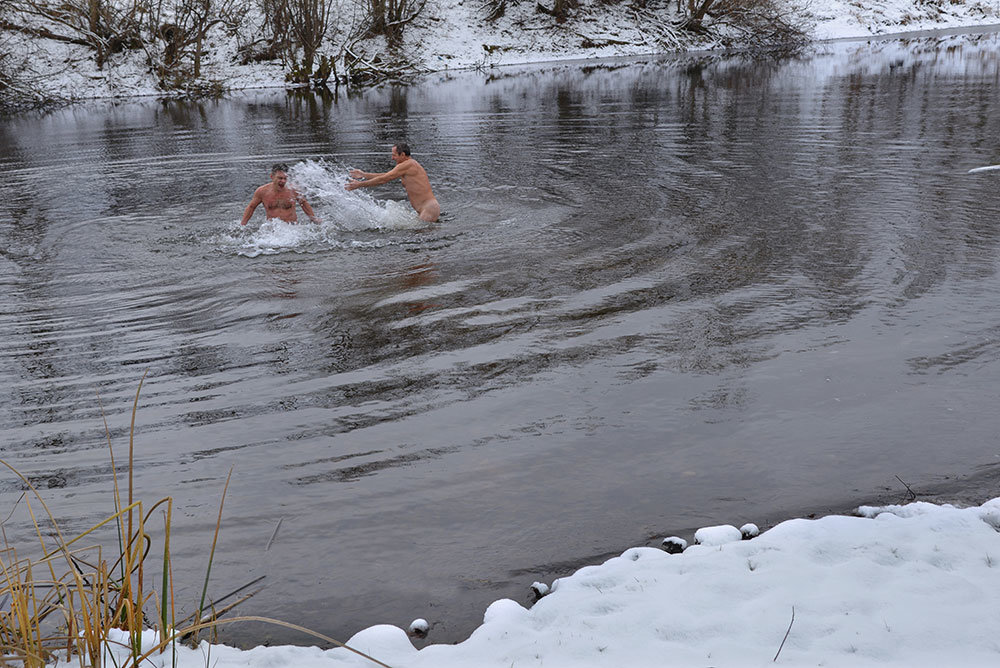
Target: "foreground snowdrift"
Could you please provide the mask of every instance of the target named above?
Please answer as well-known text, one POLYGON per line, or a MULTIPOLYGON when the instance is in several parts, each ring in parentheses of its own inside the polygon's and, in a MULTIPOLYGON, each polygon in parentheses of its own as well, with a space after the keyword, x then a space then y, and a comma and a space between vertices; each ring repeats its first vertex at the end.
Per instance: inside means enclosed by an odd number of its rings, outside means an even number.
MULTIPOLYGON (((552 592, 529 610, 510 600, 495 601, 486 611, 483 624, 464 643, 414 648, 401 628, 374 626, 355 635, 347 644, 392 666, 450 668, 529 666, 761 666, 774 664, 789 666, 1000 666, 1000 497, 975 508, 961 509, 924 503, 859 509, 860 517, 832 516, 818 520, 788 520, 755 538, 718 545, 694 545, 678 555, 651 548, 633 548, 599 566, 586 567, 553 583, 552 592)), ((261 647, 247 651, 203 644, 199 650, 182 650, 179 668, 226 667, 280 667, 372 666, 376 665, 343 649, 261 647)))

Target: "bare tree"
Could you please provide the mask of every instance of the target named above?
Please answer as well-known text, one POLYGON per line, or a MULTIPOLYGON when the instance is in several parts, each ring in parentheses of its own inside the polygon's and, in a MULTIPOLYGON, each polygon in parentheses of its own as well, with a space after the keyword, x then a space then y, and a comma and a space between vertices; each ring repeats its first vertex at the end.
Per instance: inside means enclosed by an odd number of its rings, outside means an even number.
POLYGON ((322 87, 333 73, 334 58, 320 53, 324 43, 331 41, 331 29, 335 30, 336 18, 340 9, 339 0, 260 0, 264 16, 262 31, 264 35, 263 42, 268 46, 262 51, 258 51, 256 56, 252 55, 255 45, 248 45, 244 50, 246 57, 263 59, 281 57, 289 68, 286 78, 293 83, 310 83, 322 87))
POLYGON ((368 32, 372 35, 383 35, 391 40, 397 40, 401 38, 404 26, 418 16, 424 5, 425 0, 368 0, 369 13, 368 22, 368 32))
POLYGON ((102 68, 111 54, 127 49, 139 48, 141 41, 139 31, 141 14, 143 10, 142 0, 127 0, 117 3, 110 0, 29 0, 16 6, 17 13, 29 21, 41 19, 42 26, 29 28, 18 25, 14 27, 31 33, 37 31, 41 36, 64 41, 85 44, 94 50, 97 67, 102 68))
POLYGON ((235 33, 247 9, 245 0, 175 0, 168 5, 162 0, 156 0, 147 7, 143 44, 151 70, 158 75, 160 86, 165 89, 200 89, 203 85, 197 81, 202 77, 202 68, 208 34, 215 26, 222 24, 228 27, 230 33, 235 33))
POLYGON ((288 15, 290 19, 290 31, 293 44, 302 53, 301 70, 308 76, 312 76, 314 63, 318 52, 328 31, 333 7, 333 0, 285 0, 288 8, 288 15))
POLYGON ((554 0, 553 7, 551 10, 538 2, 536 6, 537 11, 543 13, 548 14, 555 17, 556 21, 560 23, 564 22, 568 17, 570 10, 579 7, 579 0, 554 0))

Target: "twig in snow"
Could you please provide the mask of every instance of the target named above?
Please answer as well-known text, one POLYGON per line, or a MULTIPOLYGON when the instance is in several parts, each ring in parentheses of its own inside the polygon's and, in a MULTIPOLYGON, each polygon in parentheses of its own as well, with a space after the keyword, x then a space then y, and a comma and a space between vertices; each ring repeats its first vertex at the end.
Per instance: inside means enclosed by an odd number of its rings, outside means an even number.
POLYGON ((792 626, 794 622, 795 616, 794 606, 792 606, 792 613, 790 622, 788 628, 775 656, 772 662, 776 662, 779 655, 790 633, 792 626))

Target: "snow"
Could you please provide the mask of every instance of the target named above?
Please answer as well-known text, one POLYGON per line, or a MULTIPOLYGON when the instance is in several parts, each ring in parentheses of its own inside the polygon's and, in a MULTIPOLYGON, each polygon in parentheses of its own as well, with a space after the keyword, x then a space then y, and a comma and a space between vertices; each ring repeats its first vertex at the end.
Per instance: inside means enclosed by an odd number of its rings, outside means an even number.
POLYGON ((540 598, 546 595, 551 591, 549 586, 545 583, 537 581, 533 582, 530 588, 533 594, 536 598, 540 598))
POLYGON ((954 2, 947 0, 940 2, 913 0, 826 0, 812 3, 809 12, 815 22, 813 32, 815 39, 831 39, 893 34, 903 32, 993 24, 1000 22, 1000 5, 994 0, 961 0, 954 2))
MULTIPOLYGON (((553 583, 549 593, 528 609, 508 599, 495 601, 485 611, 482 625, 465 641, 454 645, 432 644, 417 650, 401 628, 383 624, 362 630, 346 644, 394 668, 446 668, 530 666, 601 667, 634 666, 928 666, 996 666, 1000 660, 1000 516, 1000 497, 974 508, 924 503, 858 508, 858 516, 835 515, 813 520, 793 518, 753 538, 716 545, 692 545, 678 555, 647 547, 632 548, 602 564, 586 567, 553 583)), ((197 649, 177 648, 177 668, 227 668, 375 666, 370 660, 341 648, 323 650, 313 647, 259 647, 247 650, 204 643, 197 649)), ((154 659, 154 665, 168 667, 173 659, 170 651, 154 659)))
POLYGON ((742 540, 743 536, 739 529, 730 525, 720 525, 722 526, 703 527, 695 532, 694 539, 697 544, 702 545, 715 546, 742 540))

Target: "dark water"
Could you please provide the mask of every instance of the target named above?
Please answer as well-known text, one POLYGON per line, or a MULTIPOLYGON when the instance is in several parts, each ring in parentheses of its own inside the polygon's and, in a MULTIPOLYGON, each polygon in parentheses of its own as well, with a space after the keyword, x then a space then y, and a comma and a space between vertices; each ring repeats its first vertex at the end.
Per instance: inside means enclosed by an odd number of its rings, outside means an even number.
MULTIPOLYGON (((997 467, 1000 381, 1000 172, 966 173, 1000 161, 1000 68, 996 34, 832 46, 797 60, 677 59, 432 76, 416 86, 378 89, 333 100, 265 92, 217 102, 102 103, 0 122, 5 195, 0 204, 0 367, 2 456, 37 484, 67 531, 82 530, 110 512, 112 482, 100 405, 104 408, 119 461, 125 456, 132 397, 147 369, 136 424, 136 483, 148 501, 172 494, 178 600, 196 600, 224 481, 233 466, 211 591, 222 593, 261 575, 267 588, 239 610, 284 619, 345 639, 364 626, 428 618, 433 642, 457 641, 477 625, 488 602, 504 596, 528 603, 528 586, 633 546, 710 524, 756 522, 904 491, 896 476, 919 490, 997 467), (390 143, 405 138, 428 171, 446 214, 436 226, 419 225, 395 182, 363 195, 341 191, 346 167, 387 170, 390 143), (242 208, 280 158, 325 222, 318 226, 238 225, 242 208)), ((225 631, 231 643, 307 641, 283 629, 242 626, 225 631)), ((0 478, 3 516, 21 493, 17 479, 0 478)), ((5 526, 11 539, 27 534, 23 504, 5 526)))

